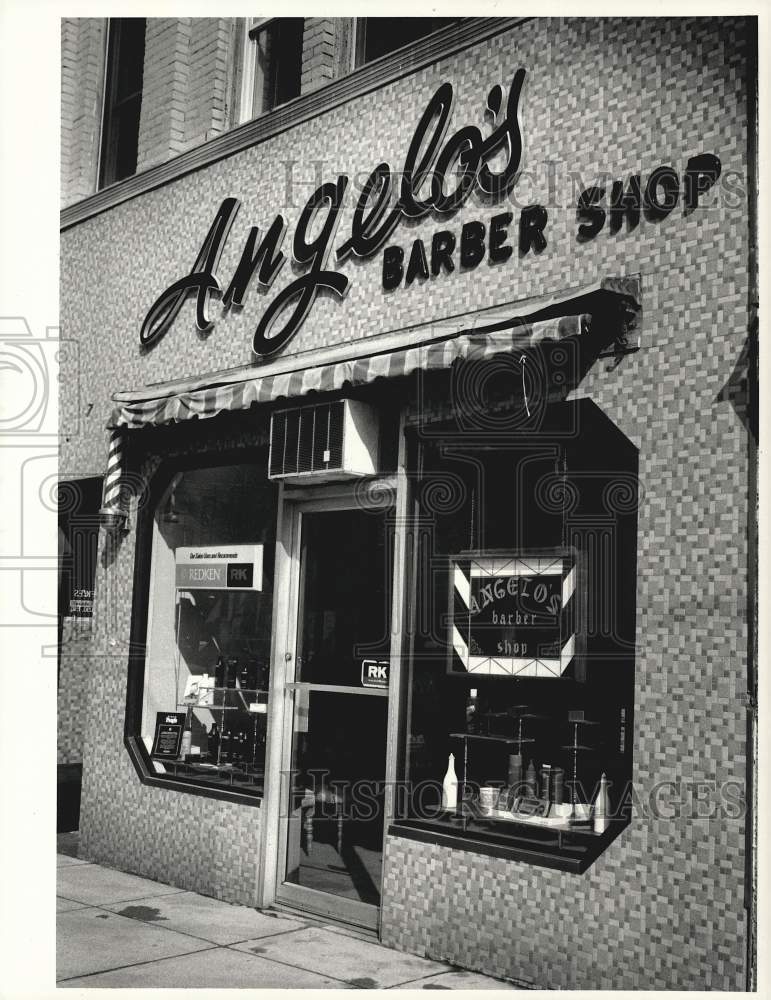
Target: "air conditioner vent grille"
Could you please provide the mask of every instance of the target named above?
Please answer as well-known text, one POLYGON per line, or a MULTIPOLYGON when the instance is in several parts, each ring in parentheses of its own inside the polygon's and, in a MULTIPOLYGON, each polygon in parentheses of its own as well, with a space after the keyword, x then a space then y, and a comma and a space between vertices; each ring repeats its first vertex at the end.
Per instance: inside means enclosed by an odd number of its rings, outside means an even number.
MULTIPOLYGON (((365 463, 366 468, 346 469, 346 446, 351 453, 352 443, 360 437, 352 411, 353 404, 347 400, 337 400, 329 403, 277 411, 272 416, 269 473, 270 478, 281 478, 333 472, 359 474, 368 472, 374 456, 370 456, 365 463)), ((366 413, 367 409, 359 405, 358 414, 366 413)), ((368 442, 365 451, 372 451, 373 444, 368 442)), ((370 418, 364 422, 376 426, 370 418)), ((364 427, 359 416, 359 424, 364 427)))

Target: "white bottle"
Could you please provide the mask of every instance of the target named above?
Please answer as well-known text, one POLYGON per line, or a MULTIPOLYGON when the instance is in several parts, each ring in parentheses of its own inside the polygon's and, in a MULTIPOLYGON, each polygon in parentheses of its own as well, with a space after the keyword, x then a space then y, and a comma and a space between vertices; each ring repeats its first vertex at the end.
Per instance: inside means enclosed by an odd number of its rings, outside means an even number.
POLYGON ((608 827, 610 823, 609 813, 610 809, 608 791, 608 781, 604 772, 600 780, 599 789, 595 800, 593 814, 593 828, 595 832, 600 833, 604 832, 608 827))
POLYGON ((454 810, 457 806, 457 795, 458 781, 455 769, 455 759, 454 754, 450 753, 449 757, 447 770, 443 782, 442 807, 445 810, 454 810))
POLYGON ((192 722, 191 720, 192 710, 188 705, 182 736, 180 750, 180 757, 183 761, 187 756, 191 754, 192 740, 192 722))

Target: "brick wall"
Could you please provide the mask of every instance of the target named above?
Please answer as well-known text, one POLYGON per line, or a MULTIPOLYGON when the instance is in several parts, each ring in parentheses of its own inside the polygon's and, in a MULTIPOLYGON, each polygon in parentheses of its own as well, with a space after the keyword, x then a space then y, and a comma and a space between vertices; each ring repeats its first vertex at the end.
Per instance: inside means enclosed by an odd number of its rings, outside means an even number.
POLYGON ((189 46, 191 31, 191 18, 154 18, 147 21, 141 111, 137 163, 137 172, 164 161, 185 149, 185 117, 189 76, 189 46))
POLYGON ((353 38, 352 20, 348 18, 306 18, 303 37, 301 93, 305 94, 315 90, 352 69, 351 54, 353 38))
POLYGON ((231 104, 232 71, 234 63, 235 19, 215 18, 193 18, 191 22, 188 57, 189 67, 189 77, 185 116, 185 148, 191 148, 199 145, 230 127, 234 110, 231 104))
MULTIPOLYGON (((238 123, 233 80, 240 63, 241 35, 235 18, 148 18, 147 24, 137 172, 145 170, 209 140, 238 123)), ((96 191, 103 90, 107 23, 105 19, 64 19, 62 25, 62 158, 61 189, 62 206, 66 206, 96 191)), ((351 18, 306 18, 303 41, 301 93, 311 92, 350 70, 352 63, 353 27, 351 18)))
POLYGON ((104 19, 84 18, 63 18, 62 22, 61 79, 61 200, 64 207, 90 195, 95 189, 101 121, 106 35, 106 23, 104 19))
POLYGON ((148 18, 137 171, 147 169, 208 140, 231 126, 234 117, 230 99, 235 39, 234 20, 227 18, 148 18))

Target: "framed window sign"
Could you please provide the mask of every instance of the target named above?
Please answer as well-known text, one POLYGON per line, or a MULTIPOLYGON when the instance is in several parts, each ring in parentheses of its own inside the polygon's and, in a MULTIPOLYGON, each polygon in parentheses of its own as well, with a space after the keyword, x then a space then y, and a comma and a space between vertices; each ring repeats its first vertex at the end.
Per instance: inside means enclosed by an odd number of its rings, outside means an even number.
POLYGON ((169 712, 157 712, 156 717, 156 724, 151 756, 157 759, 178 759, 181 750, 182 736, 185 719, 185 713, 169 712))
POLYGON ((452 557, 450 565, 450 603, 449 672, 531 678, 560 678, 576 657, 576 638, 577 574, 573 553, 466 553, 452 557))

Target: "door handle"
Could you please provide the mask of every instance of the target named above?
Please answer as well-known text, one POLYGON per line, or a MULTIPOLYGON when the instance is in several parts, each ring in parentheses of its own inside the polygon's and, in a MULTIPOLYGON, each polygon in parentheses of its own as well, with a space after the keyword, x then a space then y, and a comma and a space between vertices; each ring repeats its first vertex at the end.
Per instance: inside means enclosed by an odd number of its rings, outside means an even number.
POLYGON ((374 688, 307 682, 289 682, 284 685, 285 693, 298 692, 319 692, 333 694, 351 694, 369 696, 389 697, 389 692, 387 688, 374 688))

